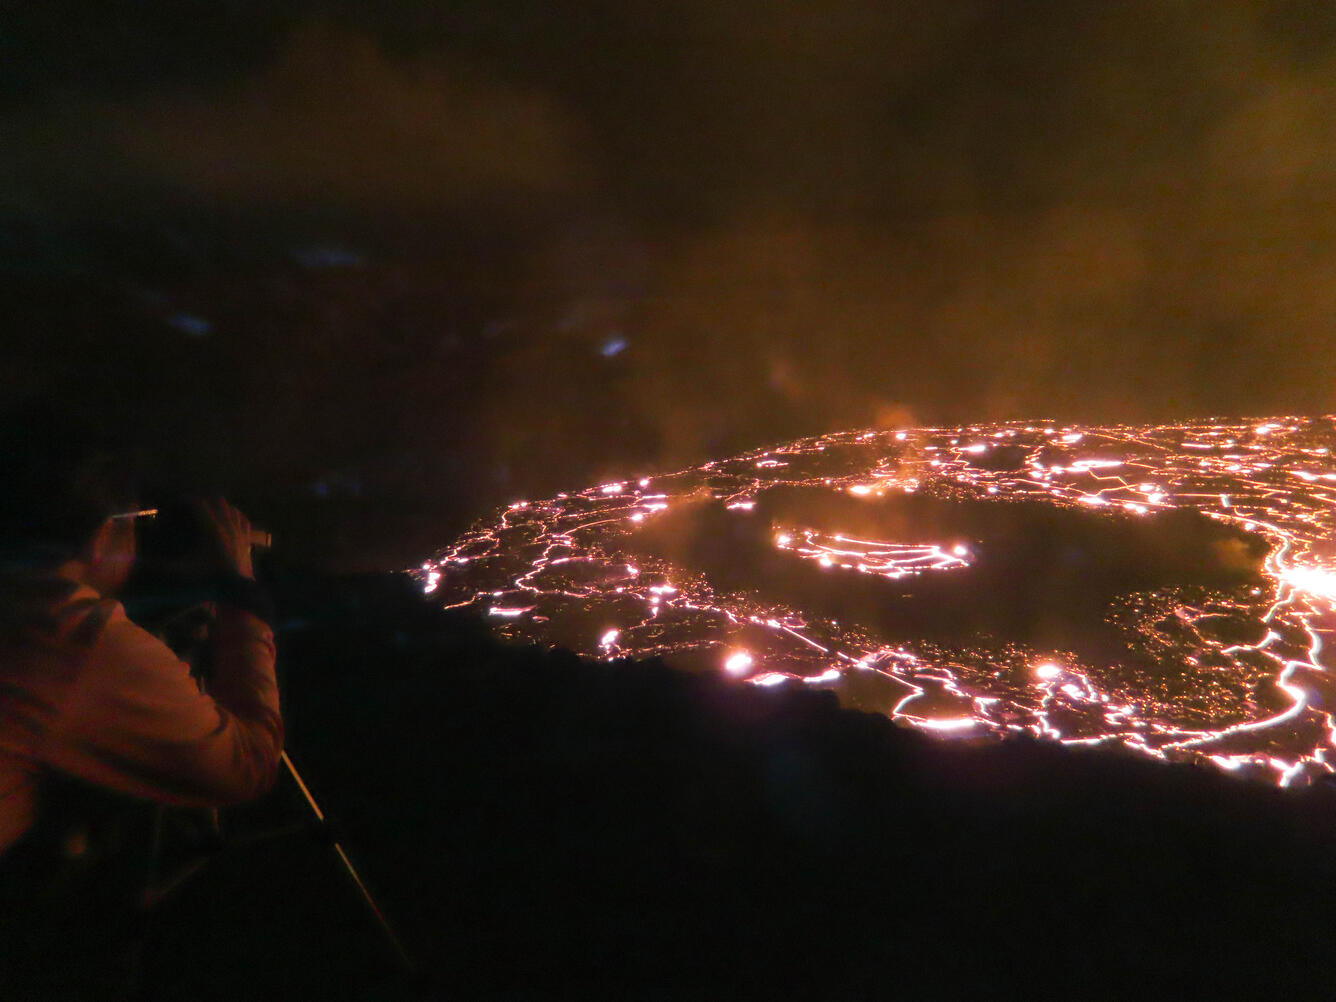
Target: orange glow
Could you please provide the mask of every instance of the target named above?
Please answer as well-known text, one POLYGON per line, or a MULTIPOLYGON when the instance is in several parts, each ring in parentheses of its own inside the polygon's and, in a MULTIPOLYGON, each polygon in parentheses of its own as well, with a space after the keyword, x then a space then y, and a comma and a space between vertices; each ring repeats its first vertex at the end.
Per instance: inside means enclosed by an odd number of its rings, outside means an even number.
MULTIPOLYGON (((724 673, 760 686, 793 679, 843 692, 886 682, 888 716, 944 736, 1027 733, 1067 744, 1114 744, 1162 760, 1197 761, 1283 786, 1302 785, 1335 772, 1334 683, 1326 654, 1336 639, 1336 436, 1329 421, 1282 417, 1230 423, 1204 421, 1148 426, 1065 426, 1019 422, 962 427, 833 433, 669 473, 637 481, 611 482, 544 501, 517 501, 412 572, 427 593, 448 607, 477 608, 504 637, 571 646, 588 657, 633 658, 717 650, 724 673), (1256 587, 1207 593, 1175 588, 1131 596, 1120 614, 1133 648, 1168 678, 1210 678, 1201 692, 1155 684, 1155 678, 1116 664, 1085 664, 1069 652, 1002 647, 956 649, 911 636, 876 637, 864 627, 765 602, 760 595, 724 590, 666 559, 632 556, 621 542, 658 514, 682 504, 718 504, 744 527, 768 491, 795 487, 871 498, 892 490, 1000 502, 1039 502, 1083 512, 1088 519, 1151 519, 1174 508, 1193 508, 1224 525, 1261 536, 1268 548, 1256 587), (1002 446, 1018 453, 1015 463, 993 464, 985 457, 1002 446), (581 633, 561 633, 575 609, 581 633), (1250 695, 1265 681, 1267 702, 1250 695)), ((786 559, 810 561, 827 575, 881 575, 905 590, 919 574, 960 573, 987 556, 988 540, 873 539, 790 524, 759 528, 786 559)))
POLYGON ((740 651, 730 655, 724 662, 724 670, 733 675, 742 675, 748 673, 754 662, 752 657, 747 651, 740 651))

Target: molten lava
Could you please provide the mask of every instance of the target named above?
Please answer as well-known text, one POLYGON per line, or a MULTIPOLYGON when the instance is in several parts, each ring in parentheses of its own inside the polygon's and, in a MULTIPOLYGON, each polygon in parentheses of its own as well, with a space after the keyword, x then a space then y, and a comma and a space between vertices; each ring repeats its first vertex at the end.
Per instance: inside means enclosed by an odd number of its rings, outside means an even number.
POLYGON ((683 470, 512 505, 421 566, 422 586, 449 606, 476 608, 507 638, 570 647, 589 658, 663 657, 687 667, 719 670, 754 684, 828 686, 845 702, 932 732, 979 736, 1027 733, 1065 743, 1118 746, 1161 759, 1207 761, 1287 786, 1332 774, 1336 686, 1322 654, 1336 628, 1336 431, 1331 419, 1275 418, 1260 422, 1084 427, 1023 423, 830 434, 683 470))

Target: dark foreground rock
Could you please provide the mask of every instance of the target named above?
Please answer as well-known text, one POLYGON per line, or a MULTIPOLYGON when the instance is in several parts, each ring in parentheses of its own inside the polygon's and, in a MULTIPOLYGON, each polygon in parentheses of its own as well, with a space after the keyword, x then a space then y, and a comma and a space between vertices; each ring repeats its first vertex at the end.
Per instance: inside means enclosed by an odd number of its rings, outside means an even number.
MULTIPOLYGON (((144 969, 153 998, 368 998, 1007 997, 1058 992, 1073 998, 1325 995, 1332 982, 1330 901, 1336 886, 1336 800, 1327 789, 1283 792, 1192 767, 1166 767, 1121 754, 1070 751, 1033 741, 971 746, 934 741, 873 716, 839 709, 829 694, 754 689, 653 664, 586 664, 569 655, 497 646, 478 623, 424 606, 406 578, 372 578, 283 584, 287 625, 281 637, 291 752, 422 970, 416 982, 396 977, 391 954, 339 868, 317 841, 298 835, 227 852, 158 911, 144 969)), ((287 783, 241 822, 302 820, 304 809, 287 783)))

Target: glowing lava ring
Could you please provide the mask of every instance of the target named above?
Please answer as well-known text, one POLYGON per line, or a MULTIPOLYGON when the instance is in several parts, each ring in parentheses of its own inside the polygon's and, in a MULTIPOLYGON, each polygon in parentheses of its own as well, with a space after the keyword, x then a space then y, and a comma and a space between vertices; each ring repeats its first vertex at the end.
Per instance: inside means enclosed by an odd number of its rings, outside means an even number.
POLYGON ((829 434, 681 470, 515 504, 475 527, 417 571, 424 588, 448 606, 475 608, 503 637, 572 649, 591 658, 662 657, 689 668, 723 671, 753 685, 829 686, 843 702, 939 733, 979 736, 1028 733, 1069 744, 1109 744, 1166 759, 1200 759, 1286 785, 1331 775, 1335 691, 1322 652, 1336 624, 1336 426, 1330 418, 1278 418, 1250 422, 1088 427, 1017 423, 829 434))

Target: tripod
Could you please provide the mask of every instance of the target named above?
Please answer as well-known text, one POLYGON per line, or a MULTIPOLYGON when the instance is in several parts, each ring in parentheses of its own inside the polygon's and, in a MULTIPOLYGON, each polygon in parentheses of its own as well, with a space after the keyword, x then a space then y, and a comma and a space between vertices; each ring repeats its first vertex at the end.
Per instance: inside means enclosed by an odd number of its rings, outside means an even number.
MULTIPOLYGON (((204 867, 217 852, 268 842, 302 832, 313 836, 329 848, 378 929, 400 975, 412 978, 418 970, 395 930, 358 871, 330 821, 286 749, 281 754, 282 766, 309 810, 310 820, 228 839, 223 836, 218 809, 208 810, 203 830, 195 833, 198 851, 191 858, 168 873, 164 864, 169 842, 168 826, 175 809, 156 807, 139 908, 148 912, 204 867)), ((185 608, 179 608, 159 617, 152 630, 190 666, 202 688, 206 690, 214 611, 211 599, 196 594, 185 608)))
POLYGON ((301 776, 286 749, 281 756, 284 766, 302 794, 314 817, 318 832, 328 837, 328 844, 338 858, 345 872, 356 888, 367 908, 374 918, 386 941, 393 951, 399 965, 404 973, 411 976, 416 974, 416 967, 386 916, 360 876, 342 844, 332 832, 324 813, 301 776))

